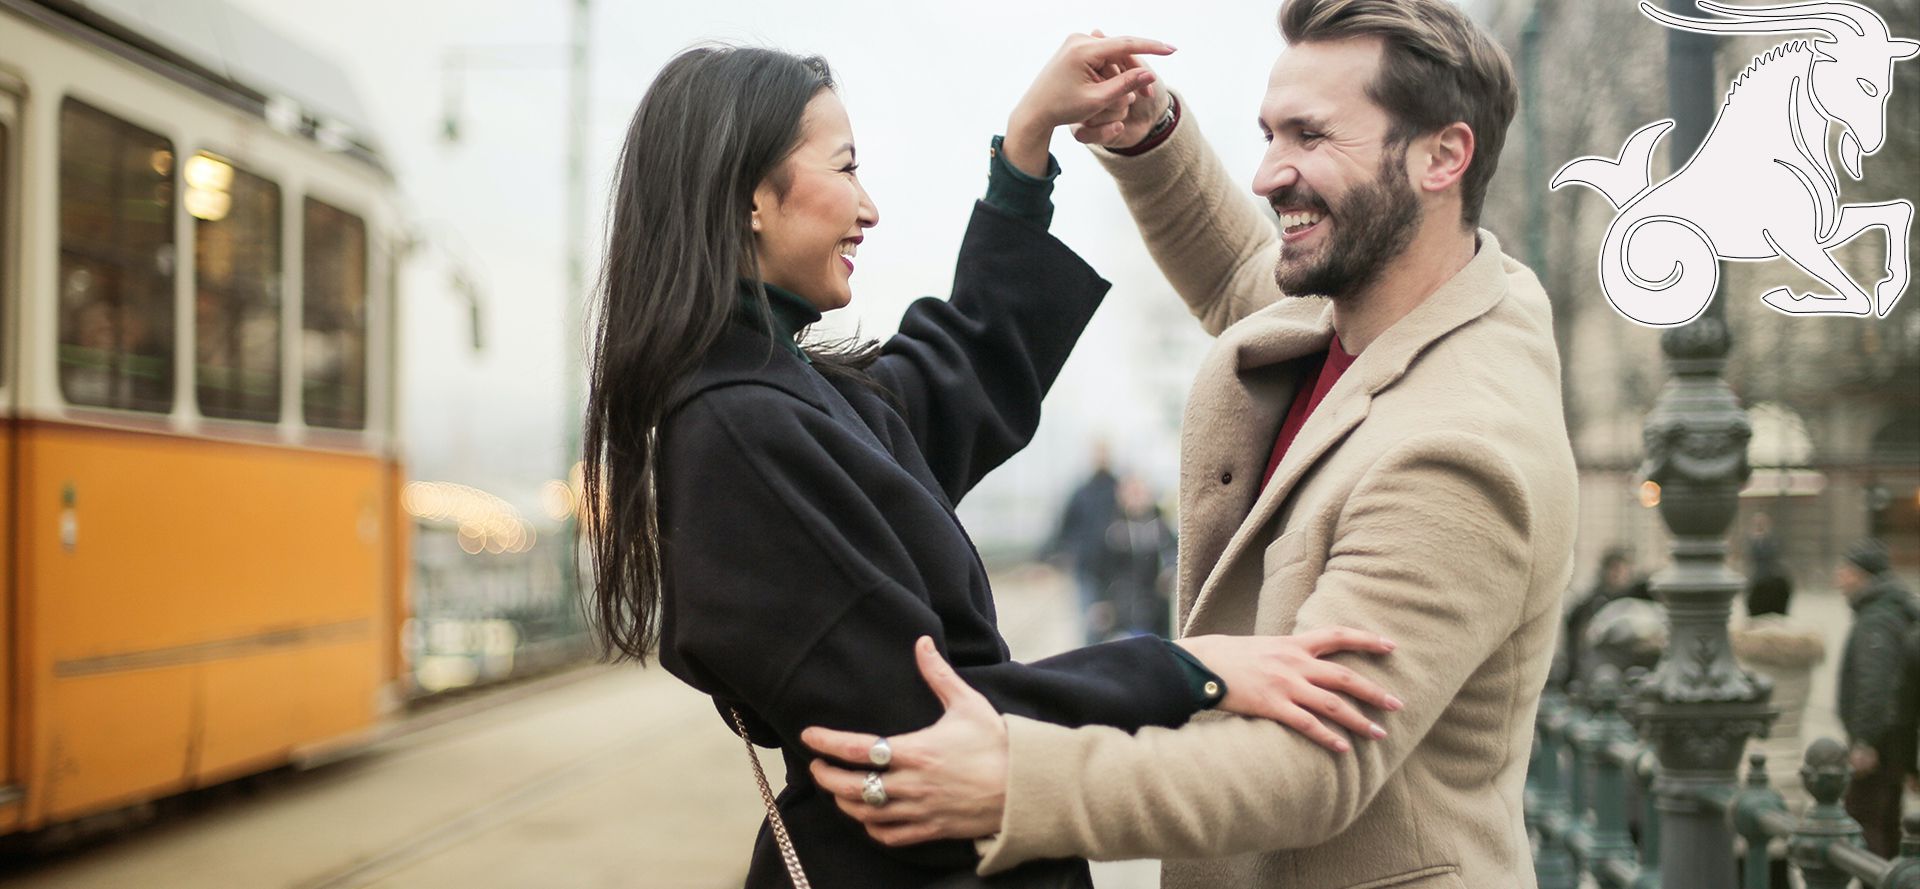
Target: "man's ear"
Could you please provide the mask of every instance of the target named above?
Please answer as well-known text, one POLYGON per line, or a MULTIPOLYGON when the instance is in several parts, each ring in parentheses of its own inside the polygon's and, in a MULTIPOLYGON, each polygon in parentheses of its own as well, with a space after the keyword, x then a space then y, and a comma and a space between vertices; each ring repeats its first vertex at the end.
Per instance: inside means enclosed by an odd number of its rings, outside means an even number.
POLYGON ((1431 193, 1442 192, 1457 185, 1463 178, 1472 161, 1476 147, 1476 140, 1470 127, 1465 122, 1454 122, 1418 141, 1415 146, 1424 146, 1424 151, 1420 157, 1412 158, 1414 181, 1421 190, 1431 193))

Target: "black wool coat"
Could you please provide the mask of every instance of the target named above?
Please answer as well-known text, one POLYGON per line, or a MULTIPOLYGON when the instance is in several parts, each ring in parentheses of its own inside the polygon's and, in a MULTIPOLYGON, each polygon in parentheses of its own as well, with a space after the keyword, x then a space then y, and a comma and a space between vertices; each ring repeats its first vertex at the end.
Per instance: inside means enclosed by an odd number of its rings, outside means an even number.
MULTIPOLYGON (((872 384, 825 376, 748 323, 733 323, 677 395, 659 429, 660 538, 663 552, 662 663, 675 676, 742 713, 757 744, 781 747, 787 771, 778 804, 812 883, 821 887, 917 887, 966 874, 978 862, 971 843, 946 841, 890 850, 873 841, 812 782, 799 732, 810 724, 894 736, 937 721, 943 709, 919 676, 911 650, 916 637, 929 634, 958 673, 1003 711, 1067 725, 1178 726, 1200 707, 1177 659, 1159 639, 1138 639, 1096 646, 1028 664, 1014 663, 999 632, 986 570, 952 509, 969 488, 1031 440, 1044 395, 1109 286, 1067 247, 1036 226, 980 203, 962 244, 950 300, 923 299, 913 304, 869 372, 872 384)), ((989 886, 1087 885, 1084 861, 1041 861, 995 878, 989 886)), ((770 832, 762 825, 747 886, 788 885, 770 832)), ((751 781, 744 761, 739 773, 714 779, 751 781)))

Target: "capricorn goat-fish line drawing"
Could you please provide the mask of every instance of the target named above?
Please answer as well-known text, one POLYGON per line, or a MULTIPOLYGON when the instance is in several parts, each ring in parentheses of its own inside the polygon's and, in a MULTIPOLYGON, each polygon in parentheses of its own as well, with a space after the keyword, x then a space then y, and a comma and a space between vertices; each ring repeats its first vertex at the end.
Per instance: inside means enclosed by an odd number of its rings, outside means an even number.
POLYGON ((1641 1, 1641 14, 1666 27, 1704 34, 1812 34, 1812 39, 1790 39, 1763 53, 1735 78, 1713 127, 1688 163, 1663 181, 1651 182, 1652 151, 1675 122, 1669 118, 1642 127, 1628 138, 1618 158, 1584 157, 1567 163, 1553 176, 1551 190, 1575 182, 1596 189, 1619 211, 1606 233, 1598 270, 1603 291, 1618 313, 1645 326, 1666 327, 1689 323, 1706 309, 1718 288, 1718 259, 1749 262, 1786 258, 1834 292, 1795 294, 1787 286, 1769 289, 1761 300, 1788 315, 1886 316, 1906 289, 1910 276, 1908 241, 1914 206, 1909 200, 1843 205, 1828 148, 1830 125, 1841 127, 1839 155, 1850 177, 1860 180, 1862 159, 1882 148, 1893 63, 1916 55, 1920 42, 1892 37, 1877 13, 1848 1, 1745 6, 1698 0, 1697 7, 1722 18, 1704 19, 1675 15, 1641 1), (1835 263, 1830 252, 1876 226, 1885 230, 1888 244, 1885 276, 1870 293, 1835 263))

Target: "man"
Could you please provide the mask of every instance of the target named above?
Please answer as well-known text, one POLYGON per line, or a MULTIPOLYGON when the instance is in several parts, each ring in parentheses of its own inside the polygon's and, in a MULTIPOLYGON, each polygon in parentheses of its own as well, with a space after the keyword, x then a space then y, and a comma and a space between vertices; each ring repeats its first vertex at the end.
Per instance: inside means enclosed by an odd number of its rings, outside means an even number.
POLYGON ((1088 645, 1103 641, 1113 629, 1111 618, 1101 619, 1098 606, 1105 598, 1113 570, 1104 547, 1106 531, 1118 515, 1117 480, 1111 469, 1108 448, 1104 440, 1094 443, 1091 460, 1093 472, 1070 496, 1062 514, 1059 527, 1047 548, 1049 554, 1062 554, 1069 561, 1079 599, 1083 634, 1088 645))
POLYGON ((1844 651, 1839 678, 1838 707, 1850 740, 1854 775, 1845 800, 1848 813, 1860 822, 1870 851, 1891 859, 1897 852, 1900 838, 1901 796, 1904 779, 1914 767, 1918 703, 1909 648, 1913 622, 1920 618, 1914 597, 1893 577, 1887 548, 1876 539, 1856 542, 1835 571, 1835 581, 1855 613, 1844 651))
POLYGON ((1588 680, 1595 663, 1586 640, 1587 628, 1601 611, 1619 599, 1654 601, 1645 578, 1636 578, 1631 560, 1625 549, 1614 547, 1604 553, 1596 581, 1585 597, 1568 612, 1562 644, 1567 652, 1567 674, 1563 680, 1588 680))
MULTIPOLYGON (((1294 634, 1343 623, 1398 642, 1387 658, 1333 658, 1405 699, 1404 710, 1376 715, 1385 737, 1336 755, 1276 723, 1205 713, 1180 730, 1070 729, 994 714, 922 646, 923 670, 950 710, 930 729, 893 738, 883 806, 859 801, 863 773, 815 762, 814 776, 883 843, 977 836, 983 875, 1041 857, 1165 858, 1165 886, 1442 889, 1533 885, 1521 798, 1534 721, 1571 575, 1577 480, 1562 414, 1549 304, 1535 277, 1475 225, 1517 98, 1509 62, 1496 44, 1447 0, 1292 0, 1279 13, 1288 47, 1274 64, 1258 120, 1270 143, 1253 185, 1280 218, 1282 233, 1239 194, 1199 134, 1192 112, 1163 90, 1118 122, 1078 128, 1116 178, 1157 262, 1217 343, 1199 371, 1183 427, 1179 603, 1182 634, 1294 634), (1284 294, 1329 296, 1325 305, 1284 294)), ((810 728, 806 741, 841 762, 864 763, 873 737, 810 728)))

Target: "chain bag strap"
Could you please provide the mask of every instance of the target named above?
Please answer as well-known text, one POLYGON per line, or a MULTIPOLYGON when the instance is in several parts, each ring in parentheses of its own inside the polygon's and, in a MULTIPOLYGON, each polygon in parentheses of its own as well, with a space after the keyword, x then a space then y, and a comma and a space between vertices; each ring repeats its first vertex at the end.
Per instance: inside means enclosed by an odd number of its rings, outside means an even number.
POLYGON ((736 708, 728 707, 737 734, 745 743, 750 762, 765 806, 768 813, 769 825, 778 845, 782 859, 795 889, 811 889, 783 820, 777 809, 774 796, 740 714, 736 708))

